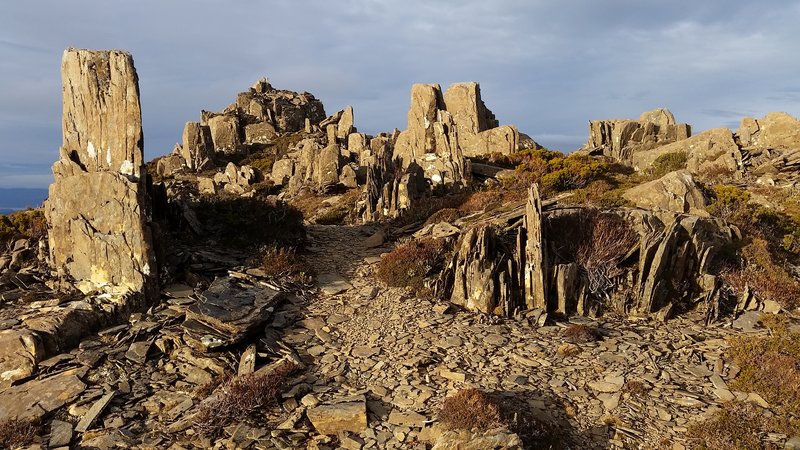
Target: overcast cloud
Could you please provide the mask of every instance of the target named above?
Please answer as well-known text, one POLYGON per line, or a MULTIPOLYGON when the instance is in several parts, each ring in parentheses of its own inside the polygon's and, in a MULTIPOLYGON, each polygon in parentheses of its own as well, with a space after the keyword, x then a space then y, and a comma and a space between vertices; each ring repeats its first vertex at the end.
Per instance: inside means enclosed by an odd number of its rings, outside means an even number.
POLYGON ((268 76, 276 88, 310 91, 324 102, 328 114, 353 104, 358 129, 370 133, 405 127, 410 85, 416 82, 480 81, 484 100, 502 124, 513 124, 547 147, 568 151, 577 148, 586 140, 588 120, 618 117, 637 117, 642 111, 668 106, 679 121, 691 123, 695 131, 721 126, 736 127, 744 115, 762 116, 770 111, 784 111, 800 117, 800 1, 757 2, 733 0, 676 1, 622 0, 551 1, 537 0, 382 1, 354 0, 271 1, 257 0, 128 1, 48 0, 33 2, 7 2, 0 17, 0 187, 44 187, 50 182, 49 165, 57 158, 61 135, 60 56, 66 47, 126 49, 133 54, 139 76, 147 159, 169 152, 180 137, 185 121, 198 120, 200 109, 221 110, 261 76, 268 76))

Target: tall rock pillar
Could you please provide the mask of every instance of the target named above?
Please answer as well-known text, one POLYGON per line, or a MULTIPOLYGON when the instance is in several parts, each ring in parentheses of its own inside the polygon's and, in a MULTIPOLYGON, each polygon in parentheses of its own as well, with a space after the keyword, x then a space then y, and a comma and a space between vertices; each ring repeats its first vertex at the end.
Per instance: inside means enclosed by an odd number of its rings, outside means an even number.
POLYGON ((143 139, 138 80, 131 55, 120 51, 98 51, 69 49, 64 53, 62 62, 63 104, 62 130, 63 138, 59 159, 53 166, 54 182, 50 187, 45 209, 49 228, 49 242, 51 262, 63 283, 72 283, 85 293, 104 293, 113 302, 122 304, 131 294, 152 298, 156 291, 157 269, 148 222, 150 213, 145 184, 146 175, 143 160, 143 139))

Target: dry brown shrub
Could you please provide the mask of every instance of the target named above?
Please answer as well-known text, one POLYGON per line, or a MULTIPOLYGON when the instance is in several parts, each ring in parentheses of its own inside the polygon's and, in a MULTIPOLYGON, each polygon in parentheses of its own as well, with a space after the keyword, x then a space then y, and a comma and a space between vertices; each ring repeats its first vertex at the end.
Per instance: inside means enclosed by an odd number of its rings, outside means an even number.
POLYGON ((194 430, 205 436, 216 436, 226 426, 231 423, 247 419, 268 408, 276 405, 290 375, 299 369, 297 365, 287 361, 278 366, 272 373, 263 375, 257 373, 234 377, 222 384, 218 389, 218 396, 214 399, 201 406, 194 419, 194 430))
POLYGON ((800 284, 777 260, 781 255, 771 250, 769 244, 765 239, 755 238, 742 247, 739 253, 742 259, 742 265, 723 267, 720 271, 720 275, 726 286, 737 296, 742 295, 749 286, 755 296, 762 300, 774 300, 787 309, 791 309, 797 306, 800 301, 800 284))
POLYGON ((452 396, 445 399, 438 417, 440 422, 448 429, 476 430, 484 431, 506 425, 502 419, 501 408, 496 399, 484 392, 474 388, 460 390, 452 396))
POLYGON ((566 440, 552 425, 540 419, 538 415, 532 412, 526 400, 515 395, 509 395, 503 396, 484 392, 474 388, 467 388, 459 391, 455 394, 445 399, 438 415, 439 420, 445 428, 452 430, 486 431, 496 428, 503 427, 520 436, 525 448, 559 449, 568 448, 566 440))
POLYGON ((398 246, 391 252, 382 257, 377 269, 376 276, 388 285, 397 287, 408 286, 420 293, 425 287, 425 278, 439 272, 443 267, 450 249, 450 244, 444 239, 435 239, 427 238, 419 240, 413 240, 398 246))
POLYGON ((691 425, 688 432, 690 442, 695 450, 734 450, 751 449, 756 450, 765 448, 757 435, 769 426, 768 420, 763 415, 762 411, 755 405, 748 403, 733 402, 724 405, 722 409, 708 420, 691 425))
POLYGON ((649 389, 647 387, 642 381, 636 380, 630 380, 625 382, 622 388, 622 392, 630 394, 632 396, 637 397, 646 394, 649 389))
POLYGON ((594 342, 598 340, 600 336, 597 329, 583 324, 570 324, 564 331, 564 336, 567 341, 574 344, 594 342))
POLYGON ((732 339, 728 353, 741 370, 738 376, 731 384, 731 388, 747 392, 755 392, 759 394, 779 411, 796 416, 800 415, 800 333, 789 330, 785 319, 778 317, 771 317, 762 322, 770 329, 769 337, 744 337, 732 339))
POLYGON ((613 214, 596 214, 587 216, 583 225, 588 232, 586 236, 579 244, 575 258, 577 263, 586 271, 590 292, 600 297, 604 297, 606 293, 613 285, 612 279, 622 273, 619 265, 628 252, 635 246, 639 237, 623 219, 613 214))
POLYGON ((40 425, 36 422, 28 420, 13 418, 4 420, 0 421, 0 448, 5 449, 13 449, 31 444, 36 436, 42 433, 40 425))
POLYGON ((310 282, 313 275, 313 269, 297 254, 295 249, 286 247, 280 247, 273 245, 267 247, 263 252, 261 260, 261 268, 267 277, 276 278, 284 278, 293 281, 304 283, 310 282))

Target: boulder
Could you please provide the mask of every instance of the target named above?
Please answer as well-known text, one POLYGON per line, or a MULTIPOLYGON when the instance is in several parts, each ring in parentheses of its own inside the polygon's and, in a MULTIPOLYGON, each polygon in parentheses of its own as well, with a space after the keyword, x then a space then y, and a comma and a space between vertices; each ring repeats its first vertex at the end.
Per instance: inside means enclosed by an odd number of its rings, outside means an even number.
POLYGON ((86 385, 82 382, 80 378, 86 369, 72 369, 47 378, 30 381, 21 385, 11 387, 0 393, 0 417, 5 418, 15 417, 19 419, 39 420, 47 414, 61 408, 77 398, 86 389, 86 385))
POLYGON ((38 363, 44 358, 44 350, 39 337, 35 334, 26 330, 5 330, 0 332, 0 391, 6 389, 15 381, 27 378, 35 373, 38 363))
POLYGON ((229 162, 226 167, 224 172, 216 173, 213 180, 215 184, 222 186, 225 191, 234 194, 242 194, 251 189, 252 185, 257 180, 257 175, 254 168, 248 165, 238 166, 231 162, 229 162))
POLYGON ((349 135, 353 132, 354 128, 354 117, 353 110, 352 106, 347 106, 344 111, 337 125, 336 137, 340 140, 346 140, 349 135))
POLYGON ((245 142, 248 144, 269 144, 271 141, 277 134, 273 125, 268 122, 258 122, 260 123, 251 124, 244 126, 245 142))
MULTIPOLYGON (((156 171, 159 176, 170 176, 179 171, 184 167, 185 161, 183 157, 178 154, 175 153, 167 155, 159 159, 156 165, 156 171)), ((175 149, 179 152, 180 146, 175 149)))
POLYGON ((213 141, 210 128, 197 122, 187 122, 184 128, 182 138, 181 155, 190 169, 198 171, 209 167, 213 164, 214 152, 213 141))
POLYGON ((310 421, 318 433, 325 435, 334 435, 345 432, 360 433, 366 430, 367 426, 367 408, 364 400, 316 406, 308 409, 307 416, 310 421))
POLYGON ((215 151, 227 154, 236 154, 242 150, 242 138, 240 132, 240 128, 239 119, 234 115, 216 115, 208 119, 207 124, 210 129, 213 144, 215 151))
POLYGON ((104 171, 116 172, 136 178, 140 177, 143 166, 143 137, 141 126, 138 79, 131 55, 120 51, 97 51, 68 49, 64 54, 62 61, 63 101, 63 148, 68 152, 69 161, 78 163, 83 171, 90 173, 104 171))
POLYGON ((205 351, 236 344, 255 331, 263 329, 263 325, 269 318, 274 308, 284 297, 281 293, 265 286, 253 286, 228 277, 216 279, 206 291, 199 295, 198 301, 187 309, 183 327, 187 340, 193 347, 205 351))
POLYGON ((276 185, 285 185, 294 174, 295 164, 293 160, 288 158, 284 158, 275 162, 272 167, 271 178, 276 185))
POLYGON ((322 191, 326 191, 333 187, 339 183, 340 157, 340 150, 338 146, 334 144, 326 147, 322 150, 316 162, 315 178, 316 184, 322 191))
POLYGON ((685 139, 691 136, 691 127, 686 124, 677 124, 671 112, 666 109, 660 108, 640 114, 639 120, 625 119, 599 120, 591 121, 589 125, 589 139, 584 148, 609 156, 625 164, 631 164, 632 159, 638 152, 650 150, 656 147, 685 139))
POLYGON ((686 170, 678 170, 667 174, 660 178, 634 187, 628 190, 623 194, 623 198, 627 199, 640 208, 670 211, 681 213, 688 213, 701 216, 709 216, 705 209, 706 201, 701 191, 694 181, 690 172, 686 170))
POLYGON ((475 431, 456 430, 443 432, 436 440, 431 450, 482 450, 486 449, 501 450, 521 450, 525 447, 520 437, 516 434, 504 429, 499 430, 475 431))
POLYGON ((118 299, 129 293, 142 293, 147 298, 155 297, 157 268, 148 221, 149 213, 144 174, 141 121, 137 79, 131 56, 126 52, 111 51, 67 50, 62 61, 62 73, 64 88, 64 137, 59 160, 53 167, 55 181, 50 187, 45 209, 49 230, 48 237, 51 262, 63 283, 74 280, 76 286, 84 292, 103 291, 118 299))

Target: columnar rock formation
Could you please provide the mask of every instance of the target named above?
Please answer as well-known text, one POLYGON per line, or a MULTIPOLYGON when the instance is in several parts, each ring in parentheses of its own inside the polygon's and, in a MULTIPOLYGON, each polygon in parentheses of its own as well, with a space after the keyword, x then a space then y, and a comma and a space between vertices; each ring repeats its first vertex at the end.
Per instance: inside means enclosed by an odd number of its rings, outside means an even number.
POLYGON ((50 260, 63 281, 74 280, 76 286, 86 293, 101 292, 112 294, 111 298, 121 298, 128 294, 152 295, 157 273, 148 221, 148 207, 143 160, 143 139, 137 75, 130 54, 118 51, 67 50, 62 61, 63 95, 63 141, 59 159, 53 166, 55 181, 50 187, 46 210, 49 227, 50 260))

